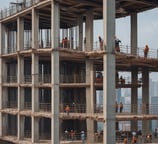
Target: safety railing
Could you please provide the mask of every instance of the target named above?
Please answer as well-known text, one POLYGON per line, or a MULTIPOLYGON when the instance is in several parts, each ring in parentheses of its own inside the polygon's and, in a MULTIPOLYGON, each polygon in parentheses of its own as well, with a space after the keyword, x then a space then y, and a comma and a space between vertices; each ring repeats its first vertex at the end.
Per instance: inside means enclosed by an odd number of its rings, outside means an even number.
POLYGON ((40 103, 39 106, 40 111, 50 112, 51 110, 51 103, 40 103))
POLYGON ((31 110, 32 106, 32 103, 30 102, 24 102, 24 109, 28 109, 31 110))
POLYGON ((86 105, 84 104, 77 104, 73 103, 71 104, 60 104, 60 112, 71 113, 85 113, 86 111, 86 105), (67 108, 68 106, 68 110, 67 108))
POLYGON ((24 83, 31 83, 32 81, 32 76, 30 75, 24 75, 24 83))
MULTIPOLYGON (((135 55, 131 53, 131 47, 127 45, 120 45, 120 52, 123 53, 133 55, 135 55)), ((151 58, 158 58, 158 50, 156 49, 149 49, 148 56, 146 57, 151 58)), ((143 57, 144 57, 144 47, 139 47, 137 48, 137 52, 136 56, 143 57)))
POLYGON ((24 137, 27 138, 31 138, 31 134, 32 134, 31 130, 25 130, 24 133, 24 137))
MULTIPOLYGON (((122 114, 126 115, 124 114, 130 115, 137 114, 142 115, 140 114, 154 115, 158 115, 158 113, 157 108, 158 110, 158 105, 154 104, 138 104, 140 105, 132 104, 122 104, 122 107, 121 104, 116 104, 118 105, 113 106, 114 109, 114 107, 116 108, 115 112, 117 113, 115 114, 122 114)), ((60 104, 60 112, 71 113, 88 113, 90 112, 86 112, 86 104, 79 104, 73 103, 70 103, 66 104, 60 104), (68 109, 66 108, 68 105, 68 109)), ((103 114, 103 105, 101 104, 95 104, 94 107, 94 113, 98 113, 103 114)), ((91 113, 93 113, 92 111, 91 113)))
MULTIPOLYGON (((65 132, 63 132, 61 138, 60 137, 61 141, 71 141, 75 143, 75 141, 80 141, 81 140, 81 136, 82 132, 78 132, 77 130, 65 130, 65 132)), ((87 133, 85 132, 84 132, 84 139, 85 141, 87 137, 87 133)))
POLYGON ((17 108, 17 101, 8 101, 7 104, 7 108, 17 108))
POLYGON ((45 75, 39 74, 38 77, 38 81, 41 83, 51 83, 51 74, 43 74, 45 75))
POLYGON ((17 81, 17 76, 7 76, 7 82, 10 83, 16 83, 17 81))
POLYGON ((1 10, 0 15, 0 19, 2 19, 13 15, 17 13, 18 12, 22 11, 24 9, 28 8, 37 3, 41 1, 39 0, 29 0, 25 1, 25 2, 24 4, 23 0, 18 0, 17 3, 10 5, 10 7, 8 8, 4 8, 6 9, 1 10))
POLYGON ((60 82, 63 83, 84 83, 85 81, 85 74, 84 77, 82 73, 82 75, 76 74, 67 75, 65 74, 60 74, 60 82))

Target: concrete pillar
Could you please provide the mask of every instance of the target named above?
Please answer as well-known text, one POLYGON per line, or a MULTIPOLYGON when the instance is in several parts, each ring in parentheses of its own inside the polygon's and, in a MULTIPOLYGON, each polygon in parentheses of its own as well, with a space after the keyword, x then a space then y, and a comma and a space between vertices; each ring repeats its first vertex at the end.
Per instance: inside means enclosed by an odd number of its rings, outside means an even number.
MULTIPOLYGON (((1 106, 2 108, 6 107, 8 99, 7 97, 8 93, 7 87, 3 87, 3 89, 1 86, 1 93, 2 93, 1 97, 2 95, 1 100, 1 106)), ((1 67, 2 65, 1 73, 2 71, 2 82, 7 82, 7 72, 6 74, 7 70, 7 65, 5 61, 4 60, 0 61, 2 62, 1 65, 2 63, 1 67)))
POLYGON ((20 110, 24 108, 24 91, 22 87, 20 87, 20 84, 23 82, 24 78, 24 60, 22 56, 18 56, 18 63, 17 70, 18 68, 17 72, 18 70, 17 79, 17 83, 19 84, 18 87, 18 110, 20 110))
POLYGON ((37 49, 35 48, 39 48, 39 14, 38 10, 37 10, 33 8, 32 11, 32 48, 37 49))
POLYGON ((131 54, 136 55, 137 55, 137 13, 133 13, 132 15, 131 13, 131 54))
POLYGON ((35 142, 39 141, 39 118, 32 117, 32 143, 37 143, 35 142))
POLYGON ((86 18, 85 31, 86 43, 86 47, 85 51, 89 51, 93 50, 93 11, 92 10, 88 10, 86 14, 86 18))
POLYGON ((17 135, 18 139, 18 140, 22 140, 24 137, 24 123, 25 117, 23 116, 18 115, 18 137, 17 135))
POLYGON ((79 34, 79 47, 78 45, 79 49, 80 50, 82 51, 83 47, 83 16, 81 14, 78 18, 79 34))
POLYGON ((70 45, 70 49, 73 49, 74 38, 73 37, 73 27, 69 29, 69 35, 70 45))
MULTIPOLYGON (((38 88, 35 86, 38 82, 38 72, 39 74, 38 70, 39 64, 38 56, 33 53, 32 54, 32 111, 33 113, 37 111, 39 111, 39 101, 38 88)), ((38 139, 39 141, 39 132, 38 119, 36 119, 36 118, 32 116, 32 143, 35 143, 38 139)))
POLYGON ((3 52, 5 49, 5 30, 6 32, 5 27, 3 23, 0 23, 0 54, 3 54, 3 52))
MULTIPOLYGON (((24 70, 24 61, 23 57, 19 56, 18 57, 18 64, 17 69, 18 67, 18 72, 17 77, 18 75, 17 82, 19 84, 18 87, 18 99, 17 97, 18 103, 18 109, 19 111, 23 109, 24 107, 24 91, 22 87, 20 87, 20 84, 23 80, 24 70)), ((24 137, 24 120, 20 117, 19 113, 17 116, 18 120, 18 124, 17 122, 18 128, 18 138, 19 140, 24 137)), ((20 41, 19 42, 20 44, 20 41)))
POLYGON ((2 114, 2 128, 1 126, 2 132, 2 136, 3 136, 7 135, 8 125, 8 114, 2 114))
POLYGON ((24 19, 20 17, 18 17, 17 22, 17 51, 23 50, 24 48, 24 19))
MULTIPOLYGON (((59 69, 59 52, 57 51, 53 51, 51 55, 51 79, 52 87, 51 91, 52 93, 51 106, 52 114, 51 131, 51 138, 52 144, 58 144, 60 143, 59 130, 60 129, 59 122, 59 76, 60 78, 59 69)), ((58 48, 59 46, 59 36, 60 38, 59 31, 59 22, 60 18, 59 13, 59 5, 53 1, 50 2, 52 2, 51 6, 52 14, 51 21, 52 21, 51 25, 52 35, 52 48, 58 48)))
POLYGON ((107 53, 103 56, 103 68, 104 72, 103 76, 103 116, 105 121, 103 127, 104 132, 103 137, 104 144, 114 144, 115 142, 115 53, 114 55, 115 49, 114 37, 115 33, 115 0, 103 0, 103 25, 104 31, 103 29, 104 34, 103 43, 103 49, 105 48, 107 53))
POLYGON ((35 112, 39 110, 39 101, 38 88, 35 86, 38 82, 39 70, 38 72, 39 68, 39 59, 37 55, 33 53, 32 54, 32 112, 35 112))
MULTIPOLYGON (((142 114, 149 114, 149 70, 144 68, 142 72, 142 84, 143 82, 142 89, 142 110, 143 110, 142 114)), ((149 132, 150 132, 149 120, 143 120, 142 123, 142 131, 143 135, 145 135, 149 132)))
MULTIPOLYGON (((2 89, 3 77, 4 79, 3 74, 3 61, 1 56, 0 59, 0 70, 1 68, 0 73, 0 109, 4 108, 2 107, 3 101, 3 94, 2 89)), ((5 40, 4 35, 5 35, 4 26, 1 22, 0 24, 0 56, 3 52, 3 50, 5 46, 5 42, 4 44, 5 40)), ((0 132, 0 136, 2 136, 3 127, 2 118, 2 113, 0 113, 0 128, 1 126, 0 132)), ((6 71, 5 72, 6 74, 6 71)))
MULTIPOLYGON (((136 87, 132 87, 131 90, 131 112, 135 114, 137 114, 137 106, 138 108, 137 104, 138 98, 137 91, 138 93, 138 88, 136 87)), ((137 84, 138 82, 138 70, 137 69, 133 69, 131 74, 132 78, 131 76, 132 80, 132 84, 137 84)), ((131 130, 134 131, 135 130, 136 132, 137 128, 137 124, 138 126, 137 121, 131 121, 131 130)))
MULTIPOLYGON (((90 87, 87 87, 86 90, 86 112, 89 116, 89 114, 93 115, 94 113, 94 107, 95 109, 94 100, 94 93, 95 95, 94 88, 94 72, 93 61, 87 60, 86 63, 86 83, 90 83, 90 87)), ((94 141, 94 135, 93 137, 94 131, 94 121, 91 119, 87 119, 87 142, 89 143, 93 143, 94 141)))

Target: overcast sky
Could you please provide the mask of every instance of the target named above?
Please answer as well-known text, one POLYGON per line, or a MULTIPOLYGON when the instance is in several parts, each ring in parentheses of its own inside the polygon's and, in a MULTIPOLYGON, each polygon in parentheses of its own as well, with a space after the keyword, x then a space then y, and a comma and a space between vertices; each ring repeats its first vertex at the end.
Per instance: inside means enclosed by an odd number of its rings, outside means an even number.
MULTIPOLYGON (((158 8, 151 10, 141 13, 138 14, 138 47, 143 47, 147 44, 149 45, 150 49, 158 49, 158 8)), ((117 19, 116 22, 116 35, 121 41, 123 46, 124 45, 130 45, 130 18, 128 17, 122 17, 124 18, 117 19)), ((0 0, 0 7, 1 9, 8 8, 10 2, 16 2, 16 0, 0 0)), ((97 30, 93 32, 96 34, 94 38, 95 39, 99 38, 98 37, 98 35, 103 35, 102 32, 104 31, 100 30, 100 32, 97 28, 97 30)), ((101 28, 102 24, 100 21, 99 22, 95 22, 95 24, 93 24, 99 28, 101 28)), ((158 75, 157 73, 151 75, 155 75, 151 78, 158 81, 158 75)))

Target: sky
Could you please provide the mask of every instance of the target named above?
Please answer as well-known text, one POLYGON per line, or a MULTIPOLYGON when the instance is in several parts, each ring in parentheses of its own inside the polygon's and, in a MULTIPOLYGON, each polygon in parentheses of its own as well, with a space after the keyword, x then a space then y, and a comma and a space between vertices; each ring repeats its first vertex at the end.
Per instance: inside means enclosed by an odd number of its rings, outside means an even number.
MULTIPOLYGON (((158 8, 155 9, 146 11, 138 14, 138 47, 143 47, 147 44, 149 45, 150 49, 158 49, 158 8)), ((121 40, 121 44, 124 45, 130 45, 130 17, 125 17, 117 19, 116 20, 116 36, 121 40)), ((10 2, 15 2, 18 0, 0 0, 0 9, 8 8, 10 2)), ((97 29, 93 31, 96 35, 95 34, 94 39, 98 39, 98 35, 103 35, 102 30, 98 31, 98 29, 97 29)), ((152 79, 158 81, 158 73, 151 73, 150 76, 152 79)), ((99 28, 102 27, 102 22, 100 21, 98 21, 94 23, 94 27, 95 26, 99 28)))

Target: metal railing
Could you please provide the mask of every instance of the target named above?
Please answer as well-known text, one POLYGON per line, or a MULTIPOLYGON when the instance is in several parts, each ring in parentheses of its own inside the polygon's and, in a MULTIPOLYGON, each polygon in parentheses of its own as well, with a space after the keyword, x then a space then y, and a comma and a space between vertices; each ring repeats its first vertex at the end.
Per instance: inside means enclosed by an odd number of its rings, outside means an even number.
POLYGON ((17 76, 7 76, 7 82, 10 83, 16 83, 17 81, 17 76))
POLYGON ((7 104, 7 108, 17 108, 17 101, 8 101, 7 104))
POLYGON ((43 74, 45 75, 39 74, 38 77, 38 81, 41 83, 51 83, 51 74, 43 74))
MULTIPOLYGON (((127 45, 120 45, 120 52, 123 53, 133 55, 135 55, 131 53, 131 47, 127 45)), ((158 50, 156 49, 149 49, 148 56, 150 58, 158 58, 158 50)), ((137 52, 136 56, 143 57, 144 57, 144 47, 139 47, 137 48, 137 52)))
POLYGON ((31 83, 32 81, 32 75, 24 75, 24 83, 31 83))
POLYGON ((21 11, 32 6, 33 5, 37 4, 37 3, 41 1, 39 0, 27 0, 26 3, 22 3, 24 2, 22 0, 18 0, 18 3, 14 5, 10 5, 10 7, 8 8, 4 8, 6 9, 1 10, 0 15, 0 19, 2 19, 13 15, 16 14, 16 13, 21 11))
POLYGON ((72 103, 74 104, 60 104, 60 112, 67 112, 66 110, 66 108, 65 110, 66 106, 69 106, 69 111, 68 112, 70 113, 85 113, 86 111, 86 105, 84 104, 78 104, 72 103))
POLYGON ((29 131, 30 130, 25 130, 24 133, 24 137, 27 138, 31 138, 31 134, 32 134, 31 130, 29 131))
POLYGON ((32 106, 32 103, 30 102, 24 102, 24 109, 28 109, 31 110, 32 106))
POLYGON ((39 106, 40 111, 50 112, 51 110, 51 103, 40 103, 39 106))
POLYGON ((85 74, 84 77, 82 73, 82 75, 77 75, 73 74, 69 75, 64 74, 60 74, 60 82, 63 83, 84 83, 85 81, 85 74))
MULTIPOLYGON (((158 115, 158 110, 157 112, 158 107, 158 103, 157 105, 155 104, 138 104, 140 105, 132 104, 123 104, 123 108, 121 109, 120 110, 120 106, 118 103, 118 105, 115 112, 118 114, 125 114, 123 115, 128 114, 126 115, 135 114, 140 114, 138 115, 143 114, 154 115, 158 115)), ((86 112, 86 104, 79 104, 72 103, 68 104, 60 104, 60 111, 61 113, 65 112, 66 114, 67 110, 66 112, 66 106, 69 106, 69 110, 68 112, 71 113, 88 113, 90 112, 86 112)), ((98 113, 103 114, 103 105, 99 104, 95 104, 94 107, 94 113, 98 113)), ((113 106, 113 108, 115 107, 117 106, 113 106)))

